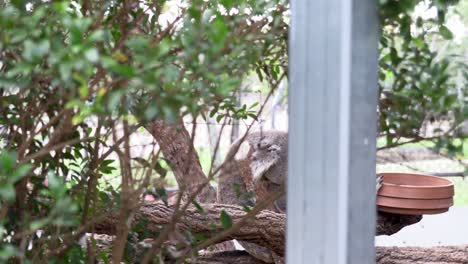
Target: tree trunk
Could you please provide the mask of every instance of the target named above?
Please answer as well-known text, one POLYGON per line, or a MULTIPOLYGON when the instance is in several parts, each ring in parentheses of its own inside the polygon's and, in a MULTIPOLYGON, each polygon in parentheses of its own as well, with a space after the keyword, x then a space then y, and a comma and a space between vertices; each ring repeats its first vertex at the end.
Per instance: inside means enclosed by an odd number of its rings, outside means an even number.
MULTIPOLYGON (((205 184, 207 179, 202 170, 199 160, 189 133, 186 129, 182 122, 171 124, 161 120, 157 120, 146 125, 147 129, 157 141, 164 156, 168 161, 173 172, 180 189, 185 189, 191 192, 197 189, 200 185, 205 184)), ((208 183, 203 190, 196 198, 201 202, 214 202, 216 199, 215 190, 208 183)))
MULTIPOLYGON (((214 188, 207 182, 207 178, 203 171, 196 151, 189 133, 186 129, 182 122, 171 124, 161 120, 157 120, 147 125, 147 129, 157 141, 164 156, 169 162, 179 187, 179 190, 185 187, 190 193, 197 190, 200 185, 207 184, 197 196, 197 200, 205 203, 217 201, 216 192, 214 188)), ((235 245, 231 242, 227 242, 216 245, 213 250, 233 250, 235 245)))

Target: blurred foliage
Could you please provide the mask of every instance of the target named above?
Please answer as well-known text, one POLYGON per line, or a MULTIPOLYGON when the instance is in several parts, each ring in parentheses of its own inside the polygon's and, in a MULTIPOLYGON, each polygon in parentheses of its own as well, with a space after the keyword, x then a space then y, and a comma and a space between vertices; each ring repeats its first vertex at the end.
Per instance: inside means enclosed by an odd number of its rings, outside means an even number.
POLYGON ((463 121, 468 119, 468 67, 466 54, 460 53, 447 53, 441 48, 441 44, 454 46, 453 40, 454 36, 446 24, 448 14, 453 13, 454 5, 459 1, 400 1, 382 0, 380 10, 382 29, 382 33, 380 41, 379 74, 380 101, 379 108, 379 127, 380 135, 386 138, 386 144, 383 148, 428 139, 435 141, 437 146, 436 150, 443 150, 454 155, 463 151, 463 146, 455 146, 452 139, 466 136, 459 133, 458 127, 463 121))
MULTIPOLYGON (((176 121, 185 116, 216 116, 216 120, 254 118, 257 106, 236 105, 235 93, 245 76, 257 71, 271 82, 279 80, 287 67, 285 54, 287 37, 286 8, 282 0, 266 1, 191 0, 187 1, 110 1, 1 1, 0 6, 0 128, 1 139, 0 172, 0 239, 4 242, 0 248, 0 259, 5 260, 14 257, 20 261, 46 262, 77 261, 86 255, 76 243, 88 222, 99 217, 103 209, 131 200, 132 195, 150 194, 167 202, 168 197, 161 185, 166 174, 162 158, 154 166, 151 159, 130 159, 120 144, 140 126, 146 122, 158 119, 176 121), (106 177, 115 176, 115 172, 122 174, 121 185, 100 184, 106 177), (145 181, 145 175, 156 175, 156 179, 145 181), (31 249, 24 246, 24 242, 31 243, 31 249), (128 163, 133 171, 128 173, 128 163), (146 169, 154 172, 147 174, 146 169)), ((224 216, 221 224, 225 225, 228 216, 224 216)))
MULTIPOLYGON (((121 144, 144 123, 158 119, 175 121, 185 116, 215 117, 219 123, 223 120, 255 118, 259 105, 238 105, 235 95, 246 76, 254 74, 271 89, 287 75, 287 56, 288 4, 282 0, 233 0, 129 1, 110 0, 96 1, 69 1, 11 0, 0 3, 0 261, 9 260, 26 263, 87 263, 88 255, 77 242, 93 221, 101 217, 106 208, 124 203, 134 194, 139 197, 149 193, 167 202, 168 196, 163 187, 167 167, 162 158, 131 160, 127 150, 120 150, 121 144), (100 183, 117 173, 122 175, 121 186, 100 183), (152 170, 157 179, 145 181, 146 169, 152 170), (133 168, 141 174, 131 179, 133 168)), ((445 117, 451 128, 436 133, 437 148, 456 153, 460 147, 452 142, 454 127, 468 116, 466 82, 468 77, 466 62, 455 54, 440 55, 432 46, 433 42, 450 42, 454 35, 446 25, 447 14, 457 1, 379 0, 383 34, 380 43, 379 73, 381 94, 379 131, 386 139, 385 147, 397 145, 403 141, 422 140, 421 128, 425 121, 445 117), (415 17, 414 8, 425 3, 428 8, 435 8, 437 16, 433 18, 415 17)), ((224 213, 219 224, 226 229, 233 224, 230 216, 224 213)), ((196 234, 183 234, 193 243, 206 239, 196 234)), ((146 226, 135 226, 129 233, 147 234, 146 226)), ((110 262, 106 253, 95 256, 105 262, 110 262)), ((131 251, 122 255, 128 263, 131 251)))

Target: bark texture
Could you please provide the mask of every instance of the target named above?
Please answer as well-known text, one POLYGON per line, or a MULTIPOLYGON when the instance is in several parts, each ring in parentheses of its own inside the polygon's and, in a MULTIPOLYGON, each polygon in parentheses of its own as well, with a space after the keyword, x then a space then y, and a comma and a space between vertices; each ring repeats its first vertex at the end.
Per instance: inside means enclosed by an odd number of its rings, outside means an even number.
POLYGON ((468 263, 468 244, 463 246, 433 247, 428 248, 416 247, 377 247, 376 252, 376 261, 380 264, 425 264, 464 264, 468 263))
MULTIPOLYGON (((268 248, 274 251, 279 255, 283 256, 284 248, 285 220, 285 215, 265 210, 260 212, 255 218, 249 220, 240 229, 236 230, 229 236, 222 239, 224 241, 235 239, 244 240, 258 244, 268 248)), ((220 216, 222 210, 226 211, 231 217, 234 223, 242 219, 246 214, 242 207, 233 205, 215 204, 204 204, 204 212, 200 212, 195 208, 189 208, 176 226, 182 230, 189 230, 194 233, 198 233, 210 238, 222 231, 220 216)), ((169 224, 173 211, 173 209, 159 202, 146 202, 135 215, 131 225, 144 224, 155 237, 160 230, 161 225, 169 224)), ((115 235, 116 218, 111 212, 106 219, 96 225, 96 233, 115 235)))
MULTIPOLYGON (((376 247, 376 263, 379 264, 463 264, 468 263, 468 245, 463 246, 437 247, 426 248, 416 247, 376 247)), ((264 263, 244 253, 237 251, 230 252, 223 252, 220 254, 209 254, 202 256, 192 263, 197 264, 220 264, 224 263, 233 264, 257 264, 264 263)))
MULTIPOLYGON (((259 214, 235 231, 229 236, 222 239, 224 241, 235 239, 254 243, 273 251, 279 256, 284 256, 286 215, 281 213, 277 213, 267 210, 263 210, 259 214)), ((196 233, 202 234, 207 237, 211 237, 223 230, 220 226, 221 221, 220 216, 222 210, 226 211, 231 217, 234 223, 240 221, 246 214, 242 206, 219 204, 203 204, 204 213, 193 207, 188 209, 177 225, 178 228, 196 233)), ((132 225, 141 224, 146 225, 149 231, 156 235, 160 230, 161 225, 168 225, 174 210, 160 202, 145 202, 135 214, 132 225)), ((109 234, 115 234, 117 217, 111 213, 104 220, 96 225, 96 233, 109 234)), ((385 221, 394 220, 395 216, 390 217, 379 217, 378 220, 383 222, 378 223, 376 227, 382 227, 391 228, 388 230, 377 230, 377 234, 390 234, 389 230, 396 231, 400 230, 406 224, 399 222, 385 223, 385 221)), ((111 210, 115 213, 119 210, 111 210)))
POLYGON ((382 212, 378 212, 377 215, 376 231, 376 235, 391 235, 396 233, 406 226, 414 224, 422 220, 422 215, 400 215, 382 212))
POLYGON ((188 263, 195 264, 263 264, 266 263, 253 257, 245 251, 229 251, 225 252, 219 252, 211 254, 204 255, 188 263))
MULTIPOLYGON (((200 185, 205 184, 207 179, 202 170, 197 154, 195 150, 189 133, 186 129, 182 122, 171 124, 161 120, 157 120, 146 125, 147 129, 157 141, 164 156, 168 161, 170 165, 180 189, 186 188, 190 192, 196 190, 200 185)), ((214 202, 216 199, 216 191, 207 183, 206 186, 203 190, 196 198, 201 202, 214 202)))
MULTIPOLYGON (((417 247, 376 247, 376 263, 381 264, 464 264, 468 263, 468 245, 462 246, 436 247, 425 248, 417 247)), ((224 252, 207 253, 195 259, 189 260, 190 264, 263 264, 266 263, 250 255, 244 251, 226 251, 224 252)), ((92 240, 91 235, 87 235, 84 247, 91 245, 97 245, 91 249, 95 251, 95 256, 99 255, 102 251, 110 256, 112 246, 115 236, 102 235, 94 235, 92 240)), ((145 250, 140 244, 131 244, 135 249, 133 259, 138 259, 144 254, 145 250)), ((97 260, 97 263, 104 263, 101 261, 97 260)), ((172 263, 169 259, 166 263, 172 263)))

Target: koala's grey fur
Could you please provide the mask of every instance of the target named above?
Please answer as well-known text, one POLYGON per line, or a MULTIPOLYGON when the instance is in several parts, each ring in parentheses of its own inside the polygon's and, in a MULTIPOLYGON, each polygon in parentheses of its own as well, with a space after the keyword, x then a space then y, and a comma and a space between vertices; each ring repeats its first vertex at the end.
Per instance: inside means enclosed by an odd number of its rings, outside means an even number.
MULTIPOLYGON (((279 131, 258 131, 250 134, 247 138, 249 144, 252 151, 250 165, 252 173, 254 185, 263 180, 268 182, 267 189, 269 193, 274 192, 287 182, 288 158, 288 133, 279 131)), ((275 206, 278 211, 284 213, 286 212, 286 197, 285 195, 275 202, 275 206)))

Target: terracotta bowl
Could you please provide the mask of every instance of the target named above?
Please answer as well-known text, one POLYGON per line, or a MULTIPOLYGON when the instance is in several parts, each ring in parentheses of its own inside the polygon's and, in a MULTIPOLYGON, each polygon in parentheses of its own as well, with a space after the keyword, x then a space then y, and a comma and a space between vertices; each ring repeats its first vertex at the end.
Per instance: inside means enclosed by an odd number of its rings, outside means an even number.
POLYGON ((383 184, 377 195, 377 204, 380 211, 399 214, 419 215, 424 214, 436 214, 446 212, 453 204, 454 187, 451 181, 443 178, 427 175, 404 173, 381 173, 380 176, 383 176, 383 184))

